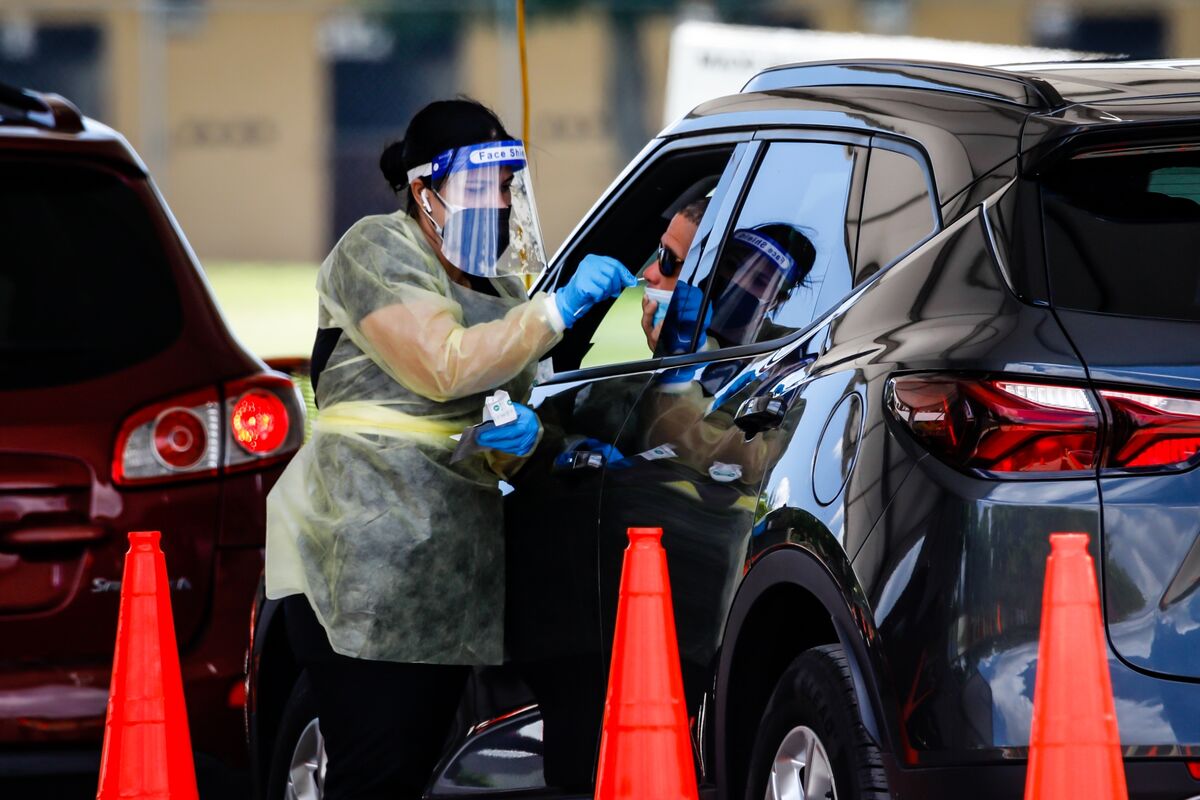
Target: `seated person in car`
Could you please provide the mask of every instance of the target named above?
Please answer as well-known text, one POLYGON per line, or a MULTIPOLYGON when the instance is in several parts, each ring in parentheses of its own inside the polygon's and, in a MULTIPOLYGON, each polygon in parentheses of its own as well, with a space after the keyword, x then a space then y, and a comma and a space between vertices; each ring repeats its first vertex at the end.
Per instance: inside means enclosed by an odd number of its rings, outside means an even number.
MULTIPOLYGON (((780 223, 735 231, 725 245, 715 276, 714 301, 707 312, 701 347, 730 347, 781 337, 793 331, 773 323, 770 315, 806 278, 815 262, 816 250, 809 235, 794 226, 780 223)), ((737 464, 741 479, 752 483, 760 478, 771 459, 770 436, 759 437, 759 446, 749 447, 727 413, 714 413, 712 391, 716 390, 724 398, 732 397, 755 376, 748 371, 713 389, 694 366, 664 371, 654 383, 656 401, 649 407, 656 418, 643 427, 649 437, 643 444, 647 448, 670 442, 678 455, 678 461, 704 473, 712 463, 737 464)), ((672 328, 691 333, 699 316, 700 304, 675 299, 671 315, 652 332, 686 338, 672 328)), ((690 290, 698 301, 704 294, 703 284, 694 288, 680 282, 674 291, 690 290)))
POLYGON ((680 268, 693 241, 699 225, 711 198, 705 197, 688 204, 673 216, 662 236, 653 261, 646 267, 641 276, 646 281, 646 289, 642 302, 642 326, 651 352, 656 350, 659 335, 671 296, 678 282, 680 268))
MULTIPOLYGON (((777 337, 771 333, 771 312, 786 301, 794 288, 803 284, 815 261, 816 250, 810 237, 799 228, 785 223, 773 223, 735 231, 723 251, 716 275, 719 289, 706 313, 705 328, 724 348, 777 337)), ((656 353, 668 305, 676 292, 687 292, 675 299, 675 322, 681 336, 690 336, 690 328, 699 316, 704 285, 679 287, 679 269, 696 233, 697 224, 691 220, 702 217, 708 198, 687 206, 675 216, 663 236, 655 258, 642 274, 647 286, 643 301, 642 326, 650 349, 656 353)))

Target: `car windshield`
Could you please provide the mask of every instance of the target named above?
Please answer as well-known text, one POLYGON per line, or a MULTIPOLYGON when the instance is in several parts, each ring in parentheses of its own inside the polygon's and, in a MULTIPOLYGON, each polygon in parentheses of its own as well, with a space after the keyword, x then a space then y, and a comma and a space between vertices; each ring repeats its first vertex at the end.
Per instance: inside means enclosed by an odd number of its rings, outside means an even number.
POLYGON ((1048 180, 1044 189, 1045 234, 1052 299, 1059 308, 1137 317, 1200 321, 1200 147, 1149 148, 1120 154, 1085 154, 1074 158, 1048 180))
POLYGON ((6 366, 0 373, 0 389, 24 389, 67 384, 108 374, 160 352, 178 337, 181 327, 178 295, 168 260, 152 225, 147 207, 126 180, 105 169, 37 160, 0 161, 0 218, 3 222, 0 264, 0 361, 6 366))

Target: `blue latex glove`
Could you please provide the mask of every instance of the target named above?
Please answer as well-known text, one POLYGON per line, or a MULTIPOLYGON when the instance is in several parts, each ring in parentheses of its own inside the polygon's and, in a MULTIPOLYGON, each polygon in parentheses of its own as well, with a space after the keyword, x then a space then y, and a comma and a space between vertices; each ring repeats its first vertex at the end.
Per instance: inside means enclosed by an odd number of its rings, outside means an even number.
MULTIPOLYGON (((704 305, 704 292, 699 288, 681 282, 676 285, 671 305, 671 312, 665 322, 660 339, 660 350, 665 346, 664 355, 673 355, 687 352, 692 334, 704 305)), ((705 331, 711 320, 712 311, 710 306, 705 312, 705 317, 697 347, 702 347, 706 339, 705 331)))
POLYGON ((555 466, 562 468, 570 465, 574 453, 578 450, 585 450, 602 454, 607 465, 612 465, 623 460, 625 456, 613 445, 589 437, 575 443, 566 449, 556 457, 555 466))
POLYGON ((695 365, 688 366, 665 370, 658 376, 657 381, 659 385, 669 385, 689 383, 696 379, 698 373, 702 368, 695 365))
POLYGON ((476 441, 484 447, 518 456, 526 456, 532 451, 537 441, 541 425, 536 414, 531 408, 519 403, 512 404, 517 413, 517 420, 505 425, 485 429, 478 434, 476 441))
POLYGON ((565 324, 568 328, 584 313, 597 303, 618 296, 624 289, 636 285, 636 279, 620 262, 611 257, 589 254, 584 257, 569 282, 555 292, 554 298, 565 324))

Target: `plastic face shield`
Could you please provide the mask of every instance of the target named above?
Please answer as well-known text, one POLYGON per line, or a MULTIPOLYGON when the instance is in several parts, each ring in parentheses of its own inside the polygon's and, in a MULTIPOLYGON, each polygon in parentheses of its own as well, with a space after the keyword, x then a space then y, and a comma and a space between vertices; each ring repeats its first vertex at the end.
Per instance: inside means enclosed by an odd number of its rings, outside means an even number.
POLYGON ((798 271, 793 257, 771 238, 751 230, 736 231, 728 247, 731 257, 737 259, 738 264, 732 278, 715 303, 710 330, 730 344, 746 344, 754 341, 765 317, 774 306, 776 298, 796 280, 798 271))
POLYGON ((446 220, 439 226, 425 205, 431 198, 419 196, 416 200, 430 218, 442 239, 441 249, 446 258, 463 272, 490 278, 508 275, 537 274, 545 268, 546 261, 523 144, 520 140, 502 140, 456 148, 442 153, 431 162, 408 171, 409 182, 421 178, 429 187, 426 192, 436 195, 444 207, 446 220))

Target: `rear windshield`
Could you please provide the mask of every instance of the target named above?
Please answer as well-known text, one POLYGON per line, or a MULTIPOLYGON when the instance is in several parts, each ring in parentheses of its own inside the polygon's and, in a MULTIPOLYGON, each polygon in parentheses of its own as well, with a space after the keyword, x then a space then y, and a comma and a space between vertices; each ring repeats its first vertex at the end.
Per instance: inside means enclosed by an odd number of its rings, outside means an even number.
POLYGON ((148 217, 148 209, 135 191, 119 176, 97 168, 40 161, 0 161, 0 365, 0 389, 18 389, 61 385, 108 374, 160 352, 178 337, 181 327, 179 303, 170 265, 148 217))
POLYGON ((1074 158, 1045 183, 1043 201, 1050 286, 1053 303, 1060 308, 1136 317, 1200 321, 1200 151, 1162 148, 1158 151, 1074 158))

